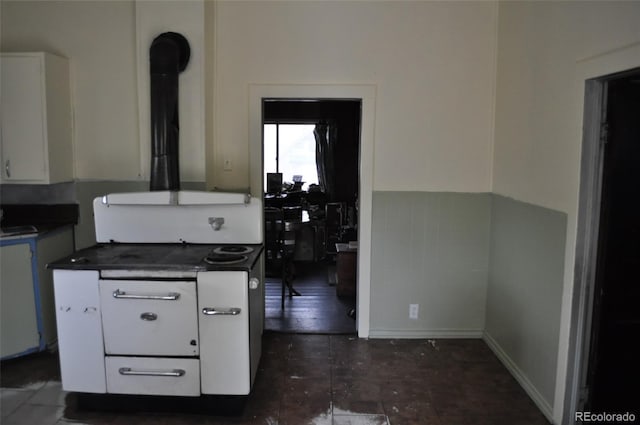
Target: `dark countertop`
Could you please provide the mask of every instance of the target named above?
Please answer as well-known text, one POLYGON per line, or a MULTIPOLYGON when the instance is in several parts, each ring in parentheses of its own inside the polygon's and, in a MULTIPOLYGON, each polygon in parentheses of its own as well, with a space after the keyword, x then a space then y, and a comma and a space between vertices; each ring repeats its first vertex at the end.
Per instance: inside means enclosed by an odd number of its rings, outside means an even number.
POLYGON ((263 249, 263 244, 249 245, 254 249, 252 253, 246 254, 247 260, 237 264, 219 265, 210 265, 203 260, 214 248, 227 245, 201 244, 148 244, 126 243, 112 243, 108 244, 100 244, 77 251, 71 255, 46 265, 51 269, 88 270, 138 270, 161 271, 251 271, 263 249))
POLYGON ((15 226, 7 227, 3 226, 0 230, 0 243, 5 244, 13 244, 15 240, 27 240, 31 238, 36 239, 40 239, 48 237, 51 234, 68 229, 72 230, 72 224, 45 224, 47 225, 27 226, 28 225, 20 226, 15 226))
POLYGON ((2 214, 1 227, 8 227, 30 225, 36 226, 39 231, 44 231, 67 224, 78 224, 79 208, 77 204, 1 204, 2 214))

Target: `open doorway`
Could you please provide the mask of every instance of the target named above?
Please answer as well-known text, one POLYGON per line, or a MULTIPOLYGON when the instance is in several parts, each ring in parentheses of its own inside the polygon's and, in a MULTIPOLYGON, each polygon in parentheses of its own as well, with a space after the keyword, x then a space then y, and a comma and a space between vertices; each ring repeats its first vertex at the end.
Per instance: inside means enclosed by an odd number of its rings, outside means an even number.
POLYGON ((603 121, 603 164, 600 215, 594 288, 594 295, 587 381, 586 408, 595 412, 625 412, 637 407, 637 383, 640 378, 640 350, 635 339, 640 333, 640 284, 636 274, 640 265, 640 138, 640 69, 610 78, 605 81, 603 121))
POLYGON ((632 70, 606 76, 587 81, 585 95, 585 118, 576 268, 576 320, 578 331, 576 335, 576 370, 569 407, 565 413, 565 421, 573 424, 576 420, 574 413, 588 411, 596 413, 634 413, 637 403, 637 383, 640 378, 640 351, 633 337, 640 334, 640 287, 635 273, 640 265, 640 199, 637 195, 640 187, 640 95, 640 67, 632 70))
POLYGON ((265 279, 266 303, 265 328, 273 331, 315 333, 356 333, 356 309, 359 179, 361 116, 362 101, 351 99, 294 99, 266 98, 262 100, 263 185, 265 212, 265 279))

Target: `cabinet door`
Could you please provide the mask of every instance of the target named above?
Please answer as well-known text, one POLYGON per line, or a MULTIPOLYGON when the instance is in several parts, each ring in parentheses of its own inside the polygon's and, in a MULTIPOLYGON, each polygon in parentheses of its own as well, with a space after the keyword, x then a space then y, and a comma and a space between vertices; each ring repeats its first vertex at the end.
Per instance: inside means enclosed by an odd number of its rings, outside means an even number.
POLYGON ((201 388, 203 394, 249 395, 251 385, 250 368, 249 326, 248 273, 237 271, 217 271, 198 274, 197 283, 199 330, 200 334, 201 388))
POLYGON ((48 171, 46 161, 45 128, 44 69, 43 56, 13 56, 2 58, 1 88, 2 94, 1 106, 2 128, 2 177, 4 181, 46 180, 48 171))
POLYGON ((82 271, 54 270, 54 289, 62 384, 64 390, 69 391, 100 393, 106 393, 106 384, 103 337, 98 279, 98 271, 82 271))
POLYGON ((1 247, 0 255, 0 308, 0 349, 2 358, 14 356, 39 347, 39 337, 37 325, 30 245, 25 243, 1 247))
POLYGON ((43 346, 52 347, 57 340, 54 297, 53 290, 53 271, 46 268, 48 264, 65 256, 70 255, 73 251, 73 231, 71 227, 67 229, 43 234, 36 241, 36 253, 37 278, 38 286, 40 315, 42 319, 41 326, 41 343, 43 346))

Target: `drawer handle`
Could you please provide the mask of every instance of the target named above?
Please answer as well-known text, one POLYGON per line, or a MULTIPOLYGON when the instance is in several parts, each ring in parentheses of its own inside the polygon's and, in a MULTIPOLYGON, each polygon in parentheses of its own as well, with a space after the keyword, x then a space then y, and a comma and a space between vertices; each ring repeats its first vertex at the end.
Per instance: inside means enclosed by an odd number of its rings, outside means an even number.
POLYGON ((150 312, 145 312, 140 315, 140 317, 141 319, 147 321, 153 321, 157 320, 157 314, 150 312))
POLYGON ((133 294, 129 294, 118 289, 113 292, 113 297, 119 299, 133 299, 156 300, 176 300, 180 298, 180 293, 171 292, 166 295, 151 295, 133 294))
POLYGON ((213 308, 206 307, 202 309, 202 313, 205 315, 231 315, 233 316, 238 315, 242 312, 240 308, 227 308, 229 309, 213 308))
POLYGON ((185 370, 179 369, 174 369, 169 371, 151 370, 133 370, 132 368, 124 367, 119 369, 119 373, 122 375, 131 376, 149 376, 172 377, 180 377, 185 375, 185 370))

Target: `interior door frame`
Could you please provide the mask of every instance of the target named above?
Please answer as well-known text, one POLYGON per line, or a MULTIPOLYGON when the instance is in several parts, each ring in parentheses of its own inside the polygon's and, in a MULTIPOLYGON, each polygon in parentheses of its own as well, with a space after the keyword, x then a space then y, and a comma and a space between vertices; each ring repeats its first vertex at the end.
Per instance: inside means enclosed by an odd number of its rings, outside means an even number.
POLYGON ((574 289, 572 303, 572 321, 575 325, 569 343, 570 363, 574 366, 569 368, 567 379, 568 395, 566 399, 562 424, 575 424, 575 412, 582 410, 584 403, 584 395, 583 390, 586 386, 593 306, 598 237, 602 188, 602 177, 604 153, 604 147, 601 141, 601 131, 605 106, 605 81, 601 77, 585 81, 582 154, 580 170, 580 183, 574 277, 574 289))
POLYGON ((251 195, 262 199, 264 190, 263 149, 263 99, 288 99, 361 100, 360 147, 359 170, 358 247, 356 326, 359 338, 368 338, 370 330, 371 250, 374 140, 376 86, 372 84, 327 85, 315 84, 250 84, 249 89, 249 141, 250 187, 251 195))
POLYGON ((604 127, 607 117, 607 100, 608 82, 638 72, 638 67, 585 80, 582 154, 580 172, 580 185, 575 256, 574 285, 572 304, 572 330, 569 343, 569 361, 573 366, 568 368, 567 377, 567 394, 564 405, 563 424, 575 424, 575 412, 585 411, 585 404, 588 399, 589 369, 592 353, 592 345, 596 280, 602 197, 605 145, 608 134, 604 127))

